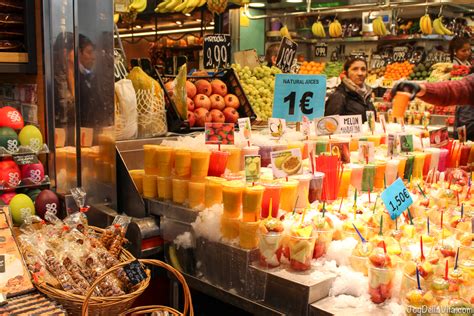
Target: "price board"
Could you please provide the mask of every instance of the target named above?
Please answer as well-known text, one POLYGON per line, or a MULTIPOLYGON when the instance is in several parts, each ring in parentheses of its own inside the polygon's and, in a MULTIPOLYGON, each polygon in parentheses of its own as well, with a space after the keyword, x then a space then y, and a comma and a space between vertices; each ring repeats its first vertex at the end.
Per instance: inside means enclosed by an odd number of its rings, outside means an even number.
POLYGON ((223 68, 229 65, 231 56, 231 39, 229 34, 213 34, 211 35, 206 35, 204 38, 203 50, 204 58, 204 68, 208 69, 215 68, 223 68))
POLYGON ((323 43, 319 43, 317 44, 316 44, 314 49, 315 55, 315 57, 327 57, 328 48, 327 44, 323 43))
POLYGON ((393 52, 392 60, 395 62, 402 62, 409 59, 410 55, 409 54, 409 48, 405 46, 396 46, 398 47, 394 47, 393 52))
POLYGON ((147 278, 147 275, 141 264, 138 260, 136 260, 125 266, 123 268, 127 276, 132 284, 135 285, 139 284, 139 283, 147 278))
POLYGON ((293 65, 297 50, 298 45, 287 37, 283 37, 282 41, 281 41, 276 61, 276 66, 282 70, 282 72, 286 73, 290 72, 293 65))
POLYGON ((315 118, 322 117, 324 114, 326 87, 326 77, 322 75, 303 75, 277 74, 275 80, 274 101, 273 112, 272 116, 276 118, 282 118, 290 122, 298 122, 302 121, 304 116, 311 120, 315 118))
POLYGON ((394 220, 400 216, 413 202, 412 198, 410 194, 404 184, 402 180, 399 178, 394 182, 382 192, 381 197, 392 219, 394 220))
POLYGON ((385 66, 386 66, 386 59, 385 59, 379 54, 373 54, 371 57, 370 68, 373 69, 379 69, 385 66))

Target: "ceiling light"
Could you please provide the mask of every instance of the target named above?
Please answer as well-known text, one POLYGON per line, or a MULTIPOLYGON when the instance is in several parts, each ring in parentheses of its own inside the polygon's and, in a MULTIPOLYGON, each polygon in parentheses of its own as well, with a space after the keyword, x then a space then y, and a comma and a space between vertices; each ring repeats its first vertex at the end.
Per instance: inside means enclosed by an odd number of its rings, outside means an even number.
MULTIPOLYGON (((193 32, 197 32, 201 31, 201 27, 194 27, 196 28, 191 28, 175 29, 152 32, 153 31, 142 32, 131 34, 133 33, 124 34, 120 34, 120 38, 140 37, 153 36, 156 34, 161 35, 173 34, 186 33, 193 32)), ((204 31, 211 31, 215 28, 211 27, 206 27, 205 26, 204 31)), ((117 35, 114 35, 115 38, 117 38, 117 35)))
POLYGON ((135 27, 136 29, 140 29, 143 27, 140 25, 136 25, 135 27))
POLYGON ((302 0, 286 0, 287 3, 301 3, 304 1, 302 0))
POLYGON ((189 17, 190 16, 192 15, 189 13, 185 13, 184 15, 189 17))
POLYGON ((210 25, 215 25, 215 23, 216 22, 212 21, 211 20, 210 25))
POLYGON ((178 20, 179 21, 174 22, 178 25, 182 25, 182 22, 178 20))
POLYGON ((265 7, 265 3, 261 2, 257 2, 253 3, 250 3, 249 6, 253 8, 260 8, 265 7))

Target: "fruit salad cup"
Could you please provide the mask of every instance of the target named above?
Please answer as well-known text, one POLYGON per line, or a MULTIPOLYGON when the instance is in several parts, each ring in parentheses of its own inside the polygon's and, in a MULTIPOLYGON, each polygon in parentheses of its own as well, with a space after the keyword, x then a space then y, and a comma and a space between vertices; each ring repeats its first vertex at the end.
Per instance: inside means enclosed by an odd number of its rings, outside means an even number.
POLYGON ((258 233, 259 245, 259 261, 262 266, 270 268, 277 267, 281 264, 280 263, 282 252, 282 243, 283 233, 284 227, 280 220, 273 218, 267 218, 269 219, 262 220, 260 224, 258 233))
POLYGON ((431 283, 431 291, 432 289, 434 295, 438 301, 439 302, 448 297, 450 297, 449 286, 449 281, 445 279, 442 277, 434 277, 431 283))
POLYGON ((365 242, 360 242, 354 249, 349 259, 350 264, 354 271, 363 273, 366 277, 368 274, 368 268, 369 262, 368 258, 373 250, 372 244, 365 242))
POLYGON ((433 307, 437 305, 437 302, 433 295, 432 291, 415 288, 410 290, 405 292, 402 289, 402 293, 406 293, 403 301, 404 303, 406 314, 409 316, 428 315, 432 315, 428 309, 433 307))
POLYGON ((392 291, 393 281, 396 270, 392 268, 391 260, 389 256, 385 254, 381 248, 377 248, 369 257, 370 264, 368 272, 369 284, 369 293, 372 303, 379 304, 384 302, 392 297, 392 291))
POLYGON ((315 229, 316 240, 315 242, 313 258, 317 259, 325 255, 333 237, 333 227, 332 222, 329 217, 324 217, 319 214, 313 218, 313 225, 315 229))
POLYGON ((459 291, 460 297, 474 305, 474 256, 473 259, 467 259, 460 261, 459 266, 463 273, 465 278, 465 282, 461 285, 459 291))
POLYGON ((308 271, 311 267, 311 261, 313 257, 315 241, 316 237, 313 233, 313 229, 311 225, 301 228, 293 229, 289 237, 288 244, 290 260, 290 266, 293 270, 300 271, 308 271))
POLYGON ((422 287, 425 288, 429 283, 434 274, 432 265, 426 260, 421 263, 417 263, 413 261, 406 262, 403 272, 401 289, 401 293, 407 293, 409 290, 417 287, 416 273, 416 269, 418 266, 420 277, 420 282, 422 287))

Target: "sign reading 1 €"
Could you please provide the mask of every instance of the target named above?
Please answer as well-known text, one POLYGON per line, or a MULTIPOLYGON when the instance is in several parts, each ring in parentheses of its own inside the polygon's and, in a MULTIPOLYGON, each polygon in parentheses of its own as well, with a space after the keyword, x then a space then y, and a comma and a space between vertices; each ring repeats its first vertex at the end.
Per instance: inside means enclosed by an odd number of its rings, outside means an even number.
POLYGON ((301 122, 304 116, 312 119, 324 116, 324 109, 326 90, 326 77, 322 75, 303 75, 281 74, 276 75, 274 94, 274 103, 272 117, 281 118, 291 122, 301 122))

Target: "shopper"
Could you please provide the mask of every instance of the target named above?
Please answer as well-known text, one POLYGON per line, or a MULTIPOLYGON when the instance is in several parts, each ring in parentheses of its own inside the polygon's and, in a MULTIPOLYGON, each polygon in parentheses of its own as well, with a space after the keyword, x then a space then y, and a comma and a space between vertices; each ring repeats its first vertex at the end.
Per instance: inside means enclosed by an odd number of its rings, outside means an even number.
POLYGON ((265 58, 268 67, 270 67, 276 65, 276 61, 279 49, 280 44, 276 43, 269 46, 266 51, 265 58))
MULTIPOLYGON (((451 40, 449 47, 449 51, 453 65, 471 66, 471 47, 469 39, 460 37, 456 37, 451 40)), ((457 138, 457 128, 462 126, 466 126, 466 136, 468 140, 474 140, 474 107, 457 106, 455 114, 454 131, 457 138)))
POLYGON ((366 120, 366 111, 375 111, 375 108, 372 102, 371 97, 372 89, 364 83, 367 76, 367 63, 365 59, 361 57, 354 57, 347 60, 344 65, 344 75, 341 84, 336 88, 335 92, 328 97, 325 108, 325 116, 334 115, 354 115, 361 114, 364 123, 366 120))

